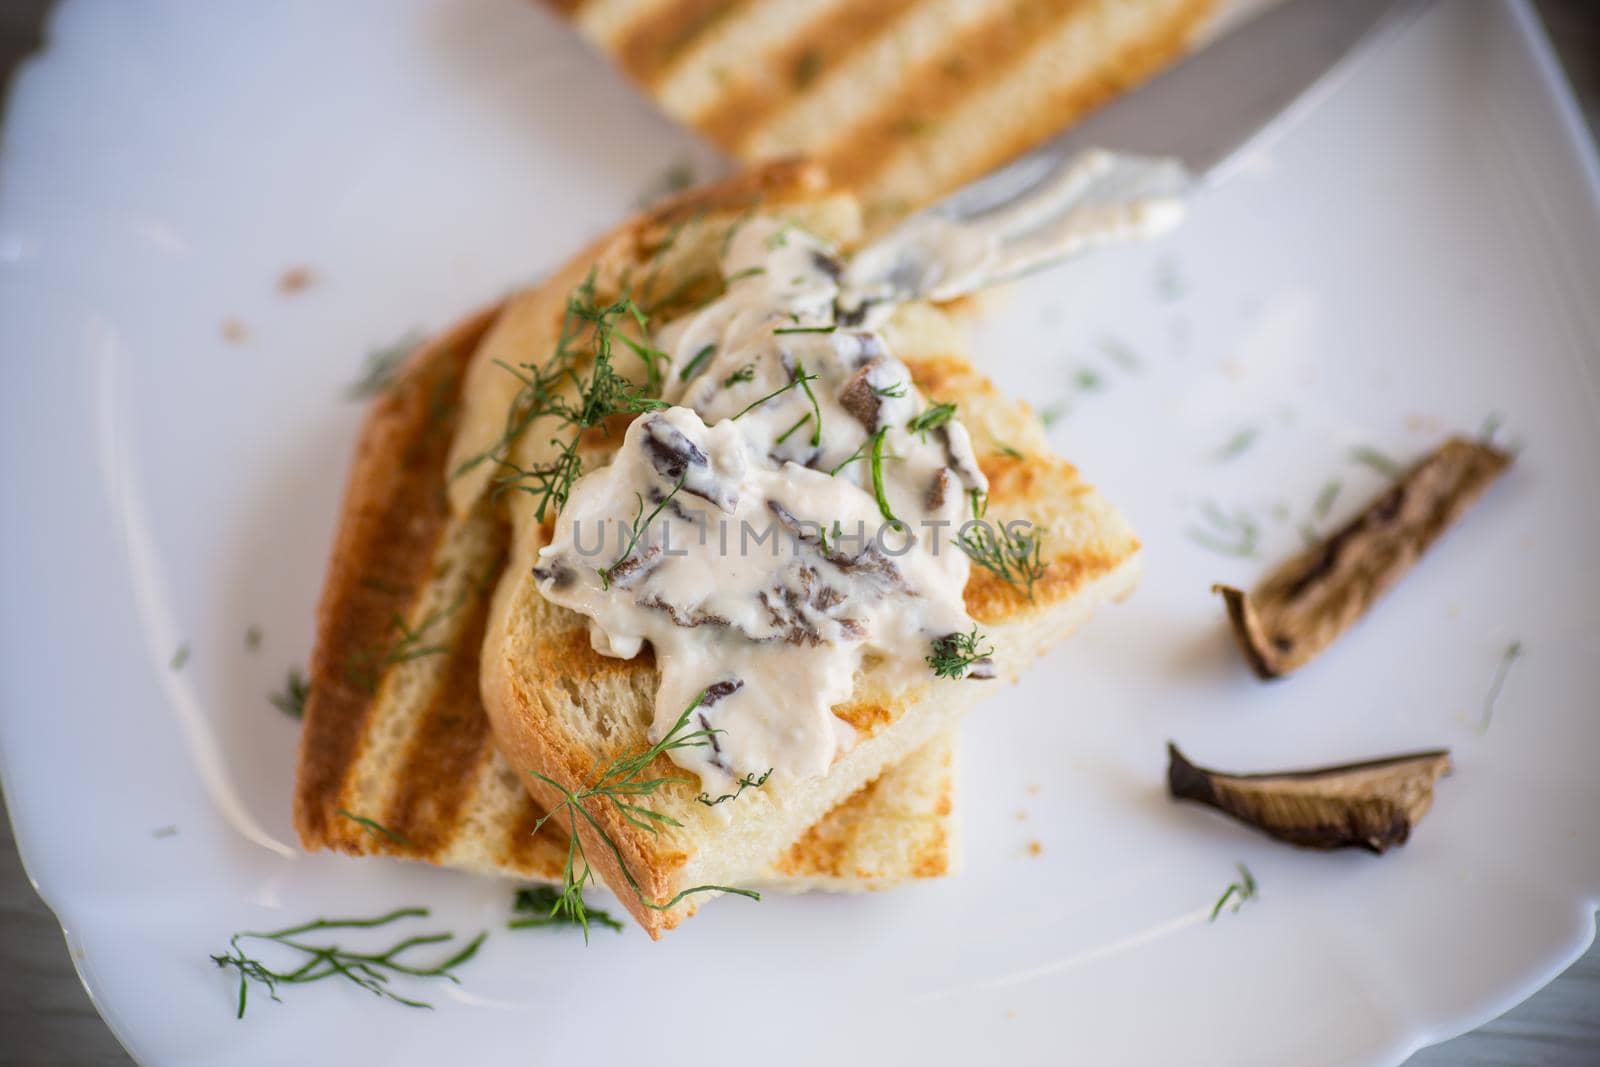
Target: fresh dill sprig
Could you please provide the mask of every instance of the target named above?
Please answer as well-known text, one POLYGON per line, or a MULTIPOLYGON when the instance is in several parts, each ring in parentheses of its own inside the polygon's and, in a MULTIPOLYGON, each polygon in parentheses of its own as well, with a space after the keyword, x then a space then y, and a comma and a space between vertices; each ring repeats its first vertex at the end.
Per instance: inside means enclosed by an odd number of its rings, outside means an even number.
POLYGON ((441 933, 408 937, 381 953, 357 953, 333 945, 313 945, 301 940, 303 935, 329 930, 378 928, 408 918, 426 918, 430 913, 427 908, 406 907, 372 919, 322 919, 272 932, 237 932, 231 937, 227 954, 210 956, 219 968, 236 970, 240 978, 236 1018, 244 1018, 250 982, 263 984, 272 1000, 281 1002, 276 989, 281 984, 302 984, 335 977, 343 978, 380 997, 414 1008, 432 1008, 431 1004, 400 995, 388 984, 391 977, 442 978, 460 984, 453 970, 473 957, 487 936, 485 931, 446 959, 429 966, 417 966, 400 959, 407 951, 423 946, 454 941, 455 934, 441 933), (264 962, 247 955, 242 943, 248 940, 266 941, 304 956, 304 961, 292 969, 276 970, 264 962))
POLYGON ((894 514, 888 500, 883 476, 884 444, 887 427, 878 429, 871 439, 870 462, 873 491, 881 516, 893 527, 904 528, 905 524, 894 514))
POLYGON ((987 512, 988 500, 987 490, 976 488, 966 491, 969 498, 972 516, 974 520, 983 519, 987 512))
POLYGON ((747 788, 759 788, 767 782, 773 772, 774 768, 769 768, 758 777, 752 772, 748 772, 737 781, 737 789, 733 792, 720 795, 713 799, 707 792, 700 793, 696 798, 698 802, 709 807, 713 807, 728 801, 737 799, 747 788))
POLYGON ((695 374, 700 366, 716 352, 718 346, 714 343, 708 343, 701 347, 679 373, 679 382, 686 382, 695 374))
POLYGON ((955 403, 939 403, 926 408, 907 423, 908 432, 916 433, 925 441, 927 432, 944 425, 955 415, 957 409, 955 403))
POLYGON ((358 824, 375 836, 382 836, 394 843, 409 847, 413 846, 412 842, 403 835, 368 817, 359 815, 342 808, 336 808, 337 814, 358 824))
POLYGON ((536 770, 528 773, 560 793, 563 799, 536 822, 535 833, 550 819, 564 816, 568 835, 568 850, 563 869, 560 899, 553 913, 565 914, 584 929, 586 941, 588 913, 582 891, 595 876, 578 829, 580 819, 590 828, 613 857, 624 880, 645 908, 668 911, 688 896, 706 892, 723 892, 760 900, 759 892, 717 885, 698 885, 683 890, 664 903, 648 899, 613 838, 586 804, 590 802, 609 806, 629 825, 655 835, 662 826, 681 827, 681 823, 666 814, 643 806, 635 800, 653 793, 666 784, 690 781, 682 776, 647 778, 643 776, 657 757, 679 749, 710 745, 716 731, 709 728, 689 729, 690 718, 706 697, 704 690, 693 699, 662 739, 640 753, 618 758, 597 772, 591 784, 575 791, 536 770))
POLYGON ((723 380, 723 388, 731 388, 735 385, 751 382, 755 375, 755 367, 753 363, 747 363, 738 368, 723 380))
POLYGON ((389 645, 360 650, 351 656, 345 666, 346 677, 369 693, 375 693, 380 678, 389 667, 450 652, 450 645, 425 642, 428 631, 460 610, 474 589, 465 589, 450 603, 427 614, 413 627, 400 612, 393 613, 389 627, 399 635, 389 645))
MULTIPOLYGON (((523 917, 510 919, 507 924, 508 929, 517 929, 559 926, 580 926, 576 919, 562 908, 562 894, 550 885, 517 889, 511 911, 523 917)), ((603 910, 586 905, 584 913, 589 921, 620 932, 624 929, 623 923, 603 910)))
POLYGON ((1219 554, 1244 558, 1253 558, 1257 555, 1260 530, 1259 524, 1242 512, 1230 517, 1213 501, 1205 501, 1201 508, 1201 514, 1207 524, 1206 528, 1191 526, 1185 529, 1186 536, 1197 544, 1219 554))
POLYGON ((602 590, 608 590, 612 574, 632 553, 649 526, 660 513, 666 507, 682 488, 687 478, 686 470, 671 490, 656 505, 648 516, 644 515, 644 498, 636 493, 637 509, 632 525, 630 539, 617 558, 608 566, 597 571, 602 583, 602 590))
POLYGON ((827 334, 835 332, 839 328, 835 325, 805 327, 799 326, 775 328, 773 332, 775 335, 796 334, 827 334))
POLYGON ((830 476, 837 476, 841 470, 864 457, 875 439, 876 435, 868 438, 848 457, 830 470, 830 476))
POLYGON ((814 419, 810 444, 814 448, 820 447, 822 436, 822 414, 818 400, 809 383, 820 376, 814 375, 807 375, 803 363, 796 360, 796 379, 811 405, 814 419))
POLYGON ((374 397, 386 391, 396 380, 400 370, 412 354, 422 344, 423 338, 421 331, 413 329, 391 344, 377 348, 367 354, 360 377, 345 389, 346 399, 356 400, 374 397))
POLYGON ((1082 392, 1097 392, 1104 388, 1104 380, 1097 370, 1085 367, 1080 369, 1073 375, 1073 385, 1082 392))
MULTIPOLYGON (((736 420, 770 400, 798 387, 803 387, 815 406, 816 400, 809 387, 808 382, 817 380, 819 376, 805 373, 803 367, 797 367, 797 373, 787 384, 757 399, 732 417, 732 420, 736 420)), ((753 366, 750 371, 753 378, 753 366)))
POLYGON ((1247 427, 1240 430, 1233 435, 1221 446, 1217 449, 1213 456, 1214 462, 1224 463, 1236 458, 1246 452, 1254 445, 1260 434, 1260 427, 1247 427))
POLYGON ((303 718, 305 704, 310 692, 310 685, 304 673, 297 667, 291 667, 288 671, 284 687, 281 691, 269 694, 269 700, 273 706, 291 718, 298 720, 303 718))
POLYGON ((1313 504, 1313 515, 1319 521, 1325 519, 1329 515, 1336 500, 1342 489, 1342 483, 1337 480, 1330 480, 1320 490, 1313 504))
POLYGON ((627 294, 603 306, 597 298, 594 271, 570 294, 555 351, 545 362, 512 366, 501 361, 496 364, 523 383, 511 406, 500 438, 486 450, 462 462, 452 474, 454 478, 488 461, 510 472, 495 478, 496 493, 516 488, 537 498, 535 517, 542 523, 550 509, 561 510, 583 466, 577 449, 584 433, 618 414, 637 414, 669 406, 658 398, 667 355, 620 332, 625 319, 633 321, 647 335, 648 319, 643 309, 627 294), (551 417, 564 433, 549 442, 558 450, 554 460, 533 468, 522 468, 509 459, 510 450, 535 420, 551 417), (644 362, 648 381, 641 387, 621 375, 614 366, 614 350, 619 341, 644 362), (580 341, 592 356, 586 368, 580 368, 580 341))
POLYGON ((191 645, 186 641, 179 645, 173 654, 169 662, 169 669, 175 672, 181 671, 188 661, 191 654, 191 645))
POLYGON ((812 413, 806 413, 779 436, 775 440, 775 444, 781 445, 800 428, 812 421, 813 417, 812 413))
POLYGON ((1351 461, 1365 466, 1388 478, 1397 479, 1405 473, 1401 464, 1374 448, 1366 446, 1358 446, 1349 450, 1348 456, 1351 461))
POLYGON ((1211 910, 1208 922, 1214 922, 1226 904, 1233 900, 1232 912, 1236 914, 1244 903, 1255 898, 1258 894, 1257 884, 1250 871, 1243 863, 1236 864, 1241 879, 1228 885, 1211 910))
POLYGON ((896 399, 906 397, 906 383, 902 381, 884 387, 872 386, 872 391, 877 397, 896 399))
POLYGON ((996 440, 993 444, 999 453, 1013 459, 1021 460, 1025 458, 1021 452, 1009 444, 996 440))
POLYGON ((752 266, 725 276, 723 280, 725 288, 735 282, 748 278, 766 274, 765 266, 752 266))
POLYGON ((993 525, 985 522, 969 526, 954 542, 977 565, 1024 592, 1029 600, 1033 599, 1035 583, 1043 576, 1048 566, 1041 558, 1043 531, 1036 531, 1031 527, 1019 532, 1016 523, 1003 525, 997 533, 993 525))
POLYGON ((1487 731, 1496 705, 1511 668, 1522 655, 1525 648, 1520 640, 1515 640, 1508 645, 1503 652, 1485 700, 1479 730, 1480 734, 1487 731))
POLYGON ((924 659, 937 678, 962 679, 974 664, 993 655, 994 647, 981 647, 981 643, 987 639, 975 626, 968 634, 954 633, 933 640, 931 653, 924 659))
POLYGON ((252 625, 247 628, 244 640, 246 649, 253 652, 259 650, 263 642, 263 631, 258 625, 252 625))

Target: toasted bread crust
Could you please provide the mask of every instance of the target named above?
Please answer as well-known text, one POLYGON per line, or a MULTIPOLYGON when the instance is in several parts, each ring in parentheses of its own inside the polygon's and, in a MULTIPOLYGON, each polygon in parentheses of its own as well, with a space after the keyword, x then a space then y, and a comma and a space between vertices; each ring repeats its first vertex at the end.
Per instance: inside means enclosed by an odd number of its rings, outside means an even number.
MULTIPOLYGON (((1045 545, 1046 575, 1028 595, 977 569, 966 588, 969 608, 997 637, 1002 677, 1011 675, 1074 626, 1093 603, 1125 594, 1137 572, 1138 543, 1121 519, 1065 462, 1050 456, 1037 420, 1005 398, 963 358, 961 336, 937 310, 919 304, 901 311, 889 327, 890 343, 929 400, 958 402, 980 462, 991 476, 990 511, 997 519, 1025 518, 1055 532, 1045 545)), ((528 786, 541 806, 555 805, 593 779, 597 767, 647 748, 658 676, 650 653, 624 661, 592 651, 586 618, 544 601, 531 577, 534 560, 550 531, 525 507, 513 521, 512 559, 495 593, 481 666, 483 695, 500 747, 513 764, 530 772, 528 786)), ((705 896, 689 896, 678 907, 664 907, 704 877, 701 845, 711 837, 758 824, 764 813, 796 810, 811 797, 832 795, 810 783, 784 788, 772 784, 743 798, 730 824, 713 824, 694 802, 699 785, 679 781, 652 792, 650 806, 670 813, 682 827, 644 831, 604 798, 593 798, 563 816, 574 820, 590 864, 652 937, 679 924, 705 896)), ((852 791, 878 775, 891 748, 869 744, 893 728, 898 743, 914 749, 930 738, 906 713, 932 699, 943 709, 936 721, 944 724, 985 692, 978 683, 936 683, 931 675, 908 691, 886 693, 867 676, 835 714, 858 728, 860 741, 827 778, 830 788, 852 791)), ((631 231, 651 225, 648 219, 629 223, 594 247, 627 247, 631 231)), ((666 757, 659 757, 645 777, 683 777, 666 757)), ((617 433, 585 455, 586 467, 605 462, 617 433)), ((555 276, 561 280, 591 275, 581 258, 555 276)), ((555 306, 548 290, 514 298, 555 306)), ((716 198, 699 197, 696 211, 717 210, 716 198)), ((522 351, 520 362, 543 357, 543 351, 522 351)), ((756 862, 778 862, 783 848, 756 862)))
MULTIPOLYGON (((545 811, 523 785, 520 773, 496 749, 479 693, 479 653, 489 605, 470 585, 492 586, 504 553, 504 525, 484 508, 454 520, 440 510, 447 472, 442 453, 454 430, 464 363, 500 310, 479 312, 415 354, 391 390, 372 404, 357 449, 319 611, 319 629, 295 790, 295 821, 305 847, 363 855, 383 855, 541 882, 560 881, 567 849, 559 823, 534 832, 545 811), (394 616, 415 620, 451 581, 467 593, 440 627, 448 650, 424 659, 386 664, 370 662, 370 652, 395 640, 394 616), (451 546, 463 541, 473 546, 470 575, 450 575, 451 546), (340 813, 340 809, 376 821, 392 838, 340 813), (417 676, 410 702, 399 699, 406 675, 417 676)), ((817 824, 814 835, 855 859, 850 870, 823 864, 820 849, 794 857, 767 881, 779 890, 872 888, 944 872, 951 863, 949 740, 885 773, 882 786, 851 797, 817 824)))
POLYGON ((432 434, 425 429, 441 415, 433 405, 440 391, 453 396, 476 345, 492 323, 498 307, 476 313, 414 354, 392 386, 376 399, 359 439, 317 615, 317 637, 310 669, 311 686, 300 743, 294 810, 295 827, 308 848, 345 846, 348 820, 337 812, 344 777, 363 738, 366 718, 376 698, 376 680, 358 659, 392 639, 392 618, 407 615, 427 576, 449 516, 437 483, 452 437, 448 419, 432 434))

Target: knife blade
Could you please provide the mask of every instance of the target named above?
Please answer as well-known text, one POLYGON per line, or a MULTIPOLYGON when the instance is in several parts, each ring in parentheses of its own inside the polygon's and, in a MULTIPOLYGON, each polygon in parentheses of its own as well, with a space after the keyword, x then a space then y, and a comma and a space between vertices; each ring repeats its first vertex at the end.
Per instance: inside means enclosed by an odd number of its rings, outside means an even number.
POLYGON ((1245 152, 1282 134, 1350 75, 1358 58, 1397 36, 1431 0, 1289 0, 1266 11, 1041 147, 907 219, 887 235, 855 254, 844 275, 839 302, 841 322, 861 321, 872 308, 919 298, 946 300, 1035 271, 1104 244, 1162 231, 1180 219, 1182 202, 1198 184, 1224 180, 1245 152))

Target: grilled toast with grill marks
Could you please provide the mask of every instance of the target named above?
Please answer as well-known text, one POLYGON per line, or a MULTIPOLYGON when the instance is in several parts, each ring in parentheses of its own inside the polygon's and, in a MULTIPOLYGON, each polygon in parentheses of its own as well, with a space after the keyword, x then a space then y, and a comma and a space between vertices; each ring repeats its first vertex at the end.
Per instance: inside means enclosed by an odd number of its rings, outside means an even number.
MULTIPOLYGON (((463 376, 469 359, 500 312, 498 307, 477 313, 420 350, 372 406, 358 448, 321 604, 295 791, 295 822, 306 848, 395 857, 534 882, 559 882, 567 851, 565 834, 557 823, 533 832, 543 813, 495 747, 479 694, 478 665, 489 589, 504 565, 504 521, 483 501, 458 518, 445 506, 446 456, 455 428, 463 376)), ((948 873, 955 865, 954 738, 944 735, 902 761, 819 821, 759 880, 780 891, 872 889, 948 873)))
MULTIPOLYGON (((937 308, 914 304, 898 311, 886 338, 928 400, 957 402, 989 484, 989 512, 998 522, 1024 518, 1046 531, 1044 575, 1028 594, 985 571, 975 570, 965 590, 966 608, 992 638, 998 675, 1008 680, 1102 604, 1127 594, 1138 575, 1138 543, 1122 518, 1064 461, 1050 454, 1040 425, 1024 406, 1007 400, 965 360, 961 335, 937 308)), ((677 925, 705 896, 693 896, 668 909, 662 906, 695 885, 745 885, 776 864, 804 829, 890 766, 943 733, 996 683, 928 679, 908 691, 888 692, 869 670, 858 676, 854 697, 833 710, 862 739, 820 778, 750 790, 721 812, 695 802, 699 783, 670 781, 640 802, 676 822, 647 833, 600 799, 584 804, 592 823, 578 824, 589 862, 652 936, 677 925)), ((496 468, 538 470, 553 459, 551 435, 537 423, 507 441, 503 428, 517 423, 519 380, 506 369, 545 360, 559 341, 568 292, 582 284, 599 304, 627 291, 668 322, 680 291, 690 307, 714 288, 716 251, 750 210, 792 220, 848 249, 862 233, 854 199, 830 191, 821 168, 784 163, 692 194, 607 236, 540 288, 514 298, 469 370, 467 410, 454 454, 463 462, 493 454, 496 468), (758 186, 769 195, 755 201, 744 195, 758 186)), ((493 596, 481 664, 483 695, 499 746, 543 806, 558 805, 562 795, 534 773, 577 791, 605 762, 647 750, 658 676, 649 650, 630 661, 603 656, 591 648, 586 618, 543 600, 532 573, 538 551, 550 538, 554 517, 537 518, 534 494, 509 492, 510 560, 493 596)), ((584 470, 605 465, 622 435, 621 418, 580 438, 584 470)), ((496 477, 487 473, 477 490, 463 492, 456 507, 469 506, 496 477)), ((679 777, 662 756, 645 776, 679 777)))

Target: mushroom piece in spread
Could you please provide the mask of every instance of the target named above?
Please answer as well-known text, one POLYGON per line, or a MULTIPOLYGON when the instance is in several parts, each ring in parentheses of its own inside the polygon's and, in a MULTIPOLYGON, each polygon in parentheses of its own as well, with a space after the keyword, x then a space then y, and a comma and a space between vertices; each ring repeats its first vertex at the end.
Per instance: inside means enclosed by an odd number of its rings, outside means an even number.
POLYGON ((1251 595, 1221 583, 1212 587, 1224 598, 1238 644, 1257 675, 1265 680, 1280 677, 1304 665, 1351 627, 1388 588, 1398 581, 1426 550, 1511 463, 1511 456, 1485 442, 1454 437, 1414 468, 1335 534, 1280 566, 1251 595))
POLYGON ((1448 750, 1435 750, 1357 763, 1308 770, 1242 775, 1221 772, 1194 765, 1169 741, 1168 787, 1172 797, 1209 805, 1280 840, 1302 847, 1325 849, 1360 847, 1378 853, 1406 841, 1411 831, 1431 807, 1435 781, 1452 769, 1448 750))

